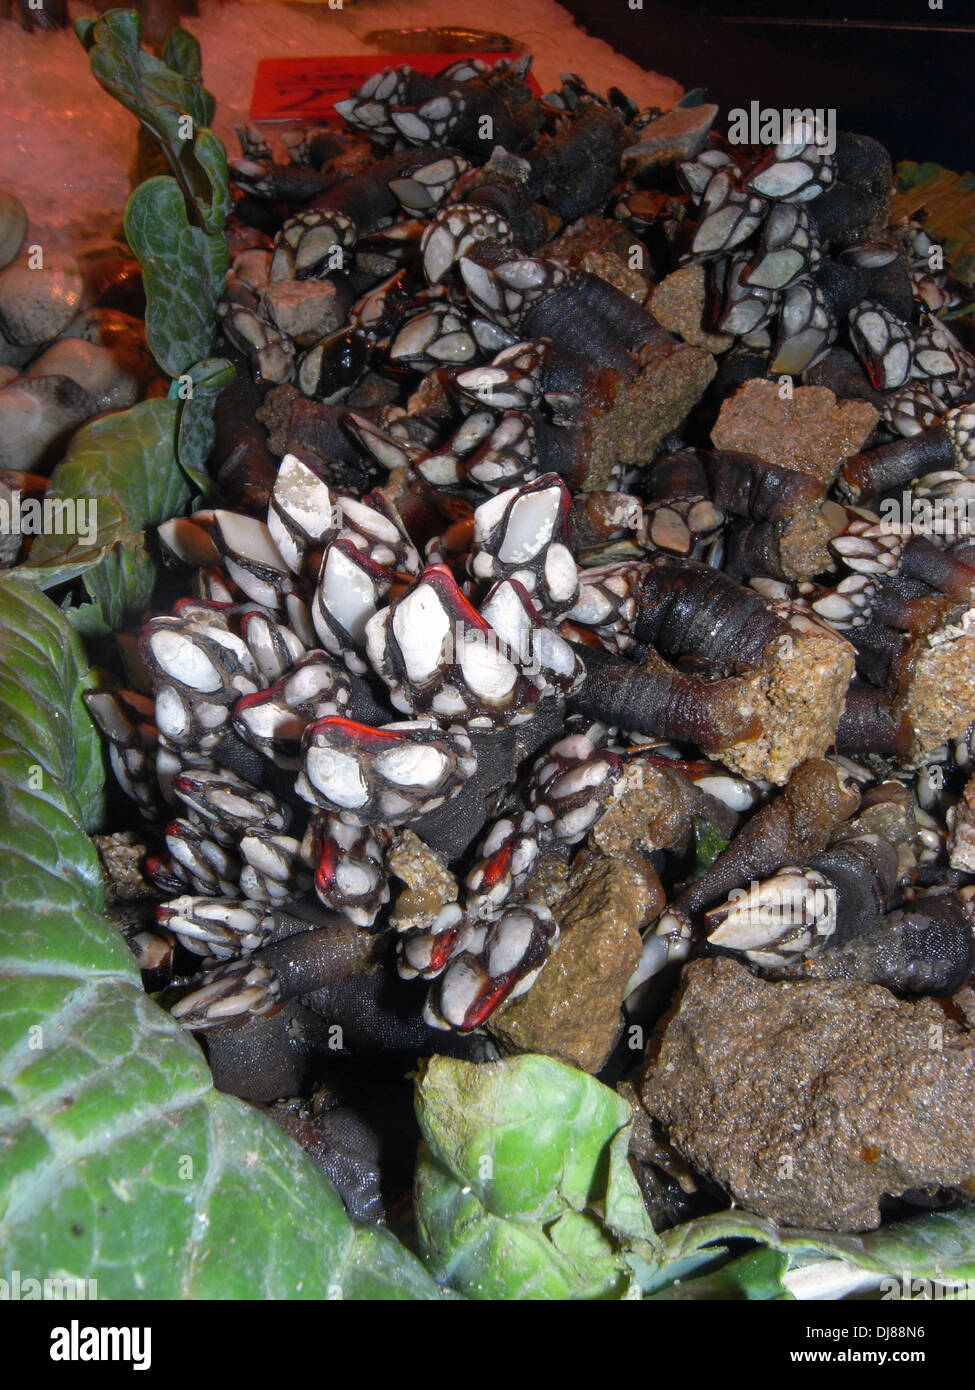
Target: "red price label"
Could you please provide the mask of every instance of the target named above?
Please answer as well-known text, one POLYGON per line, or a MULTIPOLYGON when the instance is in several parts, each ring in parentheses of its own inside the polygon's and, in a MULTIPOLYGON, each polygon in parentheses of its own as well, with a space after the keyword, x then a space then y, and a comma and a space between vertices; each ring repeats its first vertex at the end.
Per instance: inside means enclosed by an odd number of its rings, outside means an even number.
MULTIPOLYGON (((251 119, 258 122, 283 120, 318 121, 333 115, 335 102, 349 96, 372 74, 391 66, 409 65, 417 71, 434 75, 452 62, 482 59, 492 64, 503 58, 515 58, 517 53, 447 53, 388 54, 262 59, 258 64, 250 112, 251 119)), ((530 71, 526 80, 537 96, 541 92, 530 71)))

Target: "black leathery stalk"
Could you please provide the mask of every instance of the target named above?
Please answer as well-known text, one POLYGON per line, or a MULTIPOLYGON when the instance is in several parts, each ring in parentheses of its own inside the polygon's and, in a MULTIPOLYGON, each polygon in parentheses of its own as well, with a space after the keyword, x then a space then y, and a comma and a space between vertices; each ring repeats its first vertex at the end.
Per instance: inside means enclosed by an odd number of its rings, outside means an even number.
POLYGON ((587 673, 582 687, 571 698, 572 707, 578 712, 663 739, 694 742, 706 749, 717 749, 740 738, 752 737, 759 731, 751 716, 740 714, 740 682, 735 678, 706 680, 683 674, 658 658, 641 663, 616 659, 605 653, 578 644, 575 648, 587 673))
POLYGON ((847 692, 844 710, 837 729, 837 747, 839 751, 859 755, 870 753, 893 755, 902 750, 905 734, 900 722, 893 714, 890 701, 884 690, 872 685, 852 682, 847 692))
POLYGON ((600 207, 609 195, 614 181, 616 164, 623 140, 623 123, 618 114, 592 102, 581 106, 572 116, 563 134, 541 140, 528 155, 531 168, 529 186, 535 198, 548 204, 559 217, 568 222, 600 207), (598 177, 578 180, 579 169, 601 172, 598 177))
POLYGON ((758 666, 769 643, 788 632, 787 624, 757 596, 720 571, 695 562, 665 558, 653 562, 644 571, 638 585, 638 610, 634 625, 635 641, 673 658, 690 653, 701 656, 718 670, 739 670, 758 666))
POLYGON ((816 962, 816 971, 830 978, 849 978, 880 985, 904 997, 931 995, 944 998, 956 993, 969 979, 975 967, 975 933, 969 913, 953 892, 940 892, 914 898, 911 902, 890 912, 867 929, 823 952, 816 962))
POLYGON ((905 439, 898 439, 852 457, 843 465, 841 476, 843 489, 853 500, 867 504, 880 494, 924 474, 951 468, 955 459, 950 436, 943 427, 935 427, 905 439))
POLYGON ((526 336, 534 338, 555 338, 563 349, 598 361, 601 367, 612 369, 631 379, 636 376, 637 366, 628 346, 619 340, 614 328, 599 309, 584 305, 582 313, 575 288, 556 291, 530 310, 523 323, 526 336))
POLYGON ((835 892, 836 929, 829 943, 830 949, 841 946, 873 927, 888 906, 896 888, 898 869, 896 849, 886 842, 870 837, 864 840, 837 841, 810 860, 809 867, 823 874, 835 892))

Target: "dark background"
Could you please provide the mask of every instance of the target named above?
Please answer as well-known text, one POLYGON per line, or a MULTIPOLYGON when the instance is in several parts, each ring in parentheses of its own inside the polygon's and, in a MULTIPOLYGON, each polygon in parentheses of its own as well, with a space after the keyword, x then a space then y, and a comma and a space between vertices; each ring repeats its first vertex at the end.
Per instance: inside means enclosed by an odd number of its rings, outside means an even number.
POLYGON ((779 0, 748 0, 738 4, 715 0, 644 0, 642 11, 630 9, 626 0, 561 0, 585 28, 643 66, 675 78, 688 89, 704 86, 723 111, 757 100, 765 107, 836 107, 839 128, 871 134, 886 145, 895 159, 934 160, 960 172, 975 168, 973 113, 975 86, 975 0, 945 0, 942 11, 930 11, 927 0, 856 0, 843 4, 827 0, 798 0, 790 6, 779 0))

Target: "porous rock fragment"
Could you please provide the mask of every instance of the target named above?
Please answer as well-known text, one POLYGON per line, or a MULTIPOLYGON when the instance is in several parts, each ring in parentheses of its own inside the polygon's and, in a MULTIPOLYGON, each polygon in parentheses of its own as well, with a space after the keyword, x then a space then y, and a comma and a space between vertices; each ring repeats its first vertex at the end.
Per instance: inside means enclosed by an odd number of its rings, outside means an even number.
POLYGON ((736 818, 730 810, 700 790, 691 779, 673 769, 637 762, 629 765, 624 772, 622 785, 612 805, 593 827, 589 839, 600 852, 610 857, 631 860, 662 848, 682 855, 693 843, 696 824, 705 819, 717 819, 720 834, 730 837, 736 818))
POLYGON ((387 859, 387 865, 390 872, 405 883, 406 887, 398 896, 389 921, 400 931, 429 928, 444 906, 457 900, 459 891, 457 881, 447 868, 444 856, 428 846, 412 831, 405 829, 394 837, 387 859))
POLYGON ((648 1112, 665 1126, 667 1138, 695 1169, 724 1186, 740 1206, 784 1224, 842 1231, 873 1230, 880 1222, 880 1196, 947 1186, 975 1193, 975 1133, 970 1125, 975 1099, 975 1034, 950 1018, 935 1000, 901 1001, 882 987, 846 981, 766 982, 727 958, 696 961, 687 967, 676 1003, 651 1041, 640 1095, 648 1112))
POLYGON ((261 310, 281 332, 291 338, 300 346, 309 346, 337 330, 342 325, 348 305, 346 299, 331 282, 311 279, 306 281, 285 280, 268 284, 261 292, 261 310))
POLYGON ((691 345, 703 348, 715 354, 724 352, 732 346, 734 338, 727 334, 710 332, 702 326, 706 300, 706 272, 703 263, 694 263, 679 268, 664 278, 652 292, 649 306, 653 314, 664 327, 691 345))
POLYGON ((860 451, 878 420, 878 411, 866 401, 850 399, 839 401, 827 387, 795 386, 790 397, 782 398, 778 382, 752 378, 725 400, 710 434, 716 449, 747 451, 775 464, 805 473, 828 485, 833 482, 844 459, 860 451))
POLYGON ((731 770, 749 779, 764 779, 782 786, 796 767, 809 758, 820 758, 833 743, 855 662, 854 650, 848 641, 824 625, 799 617, 789 634, 773 639, 766 648, 761 665, 761 696, 758 707, 763 728, 757 738, 738 741, 712 753, 731 770))
POLYGON ((615 1045, 622 1025, 620 1010, 626 987, 641 957, 640 928, 646 920, 651 895, 638 872, 619 860, 599 856, 587 862, 585 856, 570 878, 569 892, 552 907, 561 931, 560 947, 547 962, 529 992, 500 1006, 488 1024, 489 1031, 503 1044, 521 1051, 548 1054, 590 1073, 598 1073, 615 1045))
POLYGON ((920 767, 946 741, 963 736, 971 723, 975 706, 975 626, 970 619, 975 616, 975 610, 967 610, 958 622, 945 624, 935 632, 918 639, 908 651, 902 663, 903 681, 896 712, 910 727, 913 737, 907 760, 920 767))
POLYGON ((593 402, 596 411, 590 416, 589 437, 584 476, 571 479, 574 487, 590 491, 612 488, 622 467, 648 465, 661 441, 684 420, 701 397, 715 375, 716 364, 710 353, 673 338, 645 349, 641 356, 641 371, 633 381, 619 385, 610 402, 593 402))
POLYGON ((545 249, 547 254, 573 269, 597 275, 640 304, 646 301, 650 286, 642 267, 646 257, 645 248, 623 229, 618 221, 591 214, 573 223, 545 249), (634 259, 634 249, 639 252, 634 259))

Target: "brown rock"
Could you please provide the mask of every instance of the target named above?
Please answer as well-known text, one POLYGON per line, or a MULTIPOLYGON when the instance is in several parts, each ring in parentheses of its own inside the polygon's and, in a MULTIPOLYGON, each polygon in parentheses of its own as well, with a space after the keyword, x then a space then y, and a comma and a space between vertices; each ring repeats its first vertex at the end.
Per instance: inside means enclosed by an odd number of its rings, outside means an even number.
POLYGON ((635 268, 627 261, 614 252, 592 250, 586 252, 580 260, 580 269, 598 276, 640 304, 645 303, 649 293, 649 283, 643 271, 635 268))
POLYGON ((838 515, 841 510, 836 503, 828 501, 819 508, 807 507, 800 510, 785 524, 779 543, 779 561, 785 578, 797 581, 809 580, 831 568, 833 561, 828 545, 845 525, 845 516, 841 523, 838 515))
POLYGON ((902 882, 912 881, 916 872, 922 850, 912 792, 900 782, 888 781, 877 785, 864 794, 859 813, 837 836, 837 841, 869 834, 876 835, 895 850, 897 857, 897 881, 902 882))
POLYGON ((300 346, 310 346, 341 327, 347 305, 345 296, 339 294, 334 285, 329 282, 310 279, 304 281, 286 280, 269 283, 260 293, 261 313, 270 320, 281 333, 291 338, 300 346))
POLYGON ((410 830, 404 830, 395 837, 388 854, 387 863, 389 871, 408 886, 397 898, 390 919, 391 924, 401 931, 416 928, 429 928, 444 906, 457 901, 459 891, 457 881, 447 868, 444 857, 428 846, 410 830))
POLYGON ((264 426, 267 432, 268 449, 279 458, 288 452, 288 436, 295 407, 302 399, 301 393, 294 386, 284 385, 268 390, 256 412, 256 417, 264 426))
POLYGON ((728 958, 696 961, 685 969, 680 996, 650 1046, 641 1097, 647 1110, 666 1127, 668 1140, 700 1172, 725 1186, 739 1205, 785 1224, 848 1231, 873 1229, 880 1223, 880 1195, 945 1185, 975 1191, 975 1134, 970 1123, 975 1104, 975 1034, 950 1018, 935 1000, 901 1001, 882 987, 843 981, 765 982, 728 958))
POLYGON ((663 848, 683 855, 693 842, 695 824, 703 818, 718 818, 720 832, 730 836, 737 820, 733 813, 698 789, 693 781, 674 770, 635 760, 629 763, 624 774, 623 785, 612 805, 597 822, 590 834, 590 841, 602 854, 624 860, 663 848))
POLYGON ((590 215, 573 223, 546 248, 547 254, 575 269, 595 274, 641 304, 646 301, 650 286, 646 274, 631 264, 631 252, 638 247, 641 265, 646 258, 646 251, 642 244, 626 233, 617 220, 590 215))
POLYGON ((949 740, 963 736, 975 715, 975 626, 968 614, 975 618, 975 610, 958 611, 959 621, 946 624, 935 632, 916 641, 908 651, 902 664, 904 683, 895 713, 906 718, 914 734, 909 759, 916 765, 923 765, 933 752, 949 740))
POLYGON ((669 339, 645 352, 637 379, 617 388, 611 400, 592 402, 593 412, 589 418, 589 444, 583 476, 572 480, 575 487, 590 491, 614 487, 621 466, 642 466, 649 463, 662 439, 682 422, 703 394, 716 372, 715 359, 705 350, 669 339))
POLYGON ((549 845, 543 845, 522 891, 523 900, 543 903, 555 914, 556 904, 564 898, 569 891, 570 885, 569 873, 570 867, 562 850, 549 845))
POLYGON ((835 478, 844 459, 860 451, 878 419, 878 412, 864 400, 839 400, 825 387, 795 387, 791 399, 780 399, 778 382, 755 379, 747 381, 724 402, 710 436, 716 448, 754 453, 772 463, 803 472, 829 485, 835 478))
POLYGON ((661 324, 689 344, 703 348, 714 354, 725 352, 735 340, 729 335, 709 332, 701 326, 706 302, 706 274, 703 264, 696 263, 677 269, 661 281, 652 292, 649 308, 661 324))
POLYGON ((581 872, 573 874, 568 893, 552 907, 562 932, 559 948, 548 961, 529 992, 502 1005, 491 1018, 487 1028, 502 1044, 519 1050, 546 1054, 594 1074, 602 1068, 617 1040, 622 1024, 620 1009, 626 986, 641 956, 640 928, 648 916, 648 891, 637 873, 618 860, 599 858, 580 866, 581 872))
POLYGON ((764 653, 761 668, 761 696, 757 709, 763 729, 757 738, 739 741, 716 751, 713 755, 735 772, 749 779, 765 779, 782 786, 797 766, 808 759, 821 757, 833 743, 855 663, 854 649, 846 639, 820 623, 796 613, 792 632, 771 642, 764 653))

